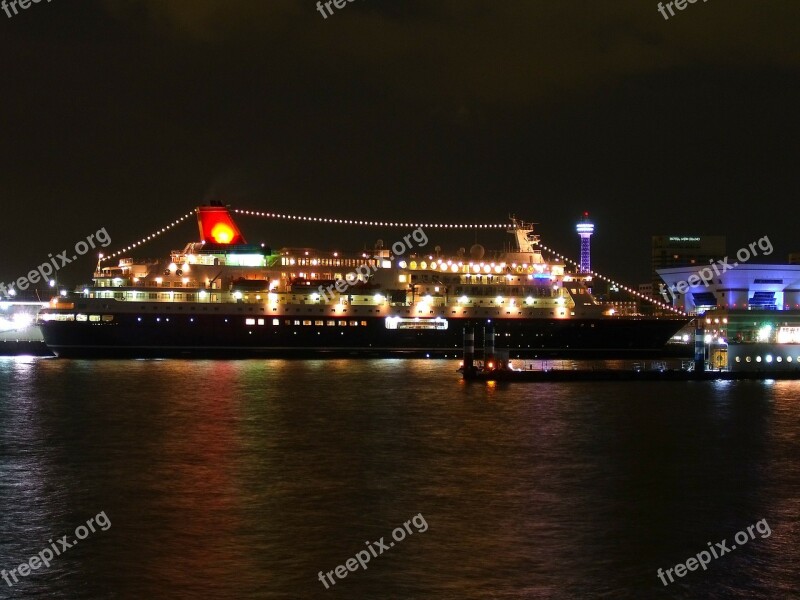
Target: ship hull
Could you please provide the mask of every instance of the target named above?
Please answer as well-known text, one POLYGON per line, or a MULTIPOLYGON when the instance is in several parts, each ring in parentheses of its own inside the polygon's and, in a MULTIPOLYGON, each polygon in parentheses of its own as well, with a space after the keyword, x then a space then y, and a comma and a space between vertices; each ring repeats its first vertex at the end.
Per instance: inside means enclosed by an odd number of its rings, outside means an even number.
POLYGON ((389 329, 382 317, 333 318, 328 316, 282 317, 255 319, 256 324, 247 324, 242 315, 180 315, 166 313, 155 315, 115 314, 112 322, 72 322, 52 321, 41 324, 47 346, 58 356, 79 358, 132 357, 148 358, 191 357, 233 358, 240 357, 280 357, 287 358, 360 356, 369 357, 457 357, 463 348, 463 329, 470 326, 476 330, 476 348, 482 348, 484 328, 492 327, 496 333, 496 348, 507 349, 512 357, 572 356, 577 357, 611 357, 657 355, 665 352, 665 344, 686 322, 678 319, 632 318, 564 319, 447 319, 446 329, 389 329))

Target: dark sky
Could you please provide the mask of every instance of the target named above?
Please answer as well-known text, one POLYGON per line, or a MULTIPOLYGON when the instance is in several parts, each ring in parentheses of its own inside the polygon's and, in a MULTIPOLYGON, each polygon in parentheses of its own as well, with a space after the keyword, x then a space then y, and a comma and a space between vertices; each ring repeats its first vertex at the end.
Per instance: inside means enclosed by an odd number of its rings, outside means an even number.
MULTIPOLYGON (((0 281, 10 281, 104 226, 117 246, 126 245, 211 197, 245 208, 364 219, 463 222, 503 222, 510 212, 539 223, 544 242, 574 256, 578 252, 574 224, 584 209, 595 219, 594 265, 632 284, 647 280, 651 234, 725 234, 730 252, 767 234, 774 243, 777 261, 800 246, 797 236, 800 106, 800 2, 701 0, 665 22, 654 1, 356 0, 324 20, 312 0, 54 0, 33 5, 10 20, 0 11, 0 191, 4 219, 0 281)), ((248 219, 241 224, 253 242, 358 249, 380 237, 389 242, 408 232, 302 226, 248 219)), ((193 223, 139 253, 154 256, 198 237, 193 223)), ((431 236, 448 251, 475 242, 475 234, 431 236)), ((88 279, 94 261, 87 257, 64 274, 74 282, 88 279)), ((506 235, 481 233, 476 238, 490 248, 506 242, 506 235)))

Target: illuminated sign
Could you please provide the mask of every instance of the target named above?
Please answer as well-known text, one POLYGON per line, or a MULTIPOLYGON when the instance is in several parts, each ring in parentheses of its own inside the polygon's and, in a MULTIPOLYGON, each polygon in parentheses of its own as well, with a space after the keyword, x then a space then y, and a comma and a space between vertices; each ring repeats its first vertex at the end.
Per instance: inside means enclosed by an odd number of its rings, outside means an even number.
POLYGON ((701 237, 688 237, 670 236, 669 239, 670 242, 697 242, 701 241, 701 237))
POLYGON ((778 330, 777 340, 779 344, 800 343, 800 327, 780 327, 778 330))

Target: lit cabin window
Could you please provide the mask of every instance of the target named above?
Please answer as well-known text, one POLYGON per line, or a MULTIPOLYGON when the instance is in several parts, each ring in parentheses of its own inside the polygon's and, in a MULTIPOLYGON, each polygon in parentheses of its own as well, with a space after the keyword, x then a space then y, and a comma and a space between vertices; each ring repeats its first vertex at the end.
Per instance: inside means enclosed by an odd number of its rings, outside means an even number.
POLYGON ((254 325, 256 324, 256 320, 252 318, 247 318, 245 321, 246 325, 254 325))
POLYGON ((89 317, 89 321, 92 322, 99 322, 101 318, 100 315, 90 315, 89 317))

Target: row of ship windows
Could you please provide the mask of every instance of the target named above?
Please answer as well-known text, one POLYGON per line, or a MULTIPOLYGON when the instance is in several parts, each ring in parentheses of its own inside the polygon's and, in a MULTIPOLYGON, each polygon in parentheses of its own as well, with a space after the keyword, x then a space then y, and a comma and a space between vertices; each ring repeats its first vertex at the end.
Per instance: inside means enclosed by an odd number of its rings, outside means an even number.
MULTIPOLYGON (((774 361, 779 363, 783 362, 784 358, 780 356, 774 357, 772 355, 768 355, 762 359, 762 356, 757 356, 754 358, 750 356, 746 356, 744 359, 746 363, 751 363, 754 359, 757 364, 763 361, 768 363, 772 363, 774 361)), ((791 363, 795 360, 800 366, 800 354, 794 360, 792 356, 785 357, 786 363, 791 363)), ((742 363, 742 357, 736 355, 735 362, 738 363, 742 363)))
POLYGON ((98 315, 94 314, 90 315, 84 314, 57 314, 47 314, 40 317, 44 320, 49 321, 66 321, 71 322, 75 321, 82 322, 111 322, 115 319, 113 315, 98 315))
MULTIPOLYGON (((367 326, 367 321, 348 320, 300 320, 284 319, 284 325, 307 326, 333 326, 346 327, 367 326)), ((49 314, 44 317, 46 320, 88 322, 104 322, 108 323, 114 321, 114 315, 58 314, 49 314)), ((263 326, 267 323, 265 318, 246 318, 244 324, 263 326)), ((280 319, 271 319, 272 326, 280 326, 280 319)), ((138 321, 142 323, 142 318, 138 316, 138 321)), ((165 319, 168 323, 169 318, 165 319)))
MULTIPOLYGON (((307 326, 337 326, 344 327, 348 325, 352 327, 361 326, 367 326, 367 321, 358 321, 352 320, 348 322, 347 320, 314 320, 293 320, 288 319, 284 320, 284 325, 307 326)), ((262 326, 266 324, 264 319, 255 319, 249 318, 245 320, 245 325, 257 325, 262 326)), ((280 319, 272 319, 272 325, 276 326, 280 325, 280 319)))

